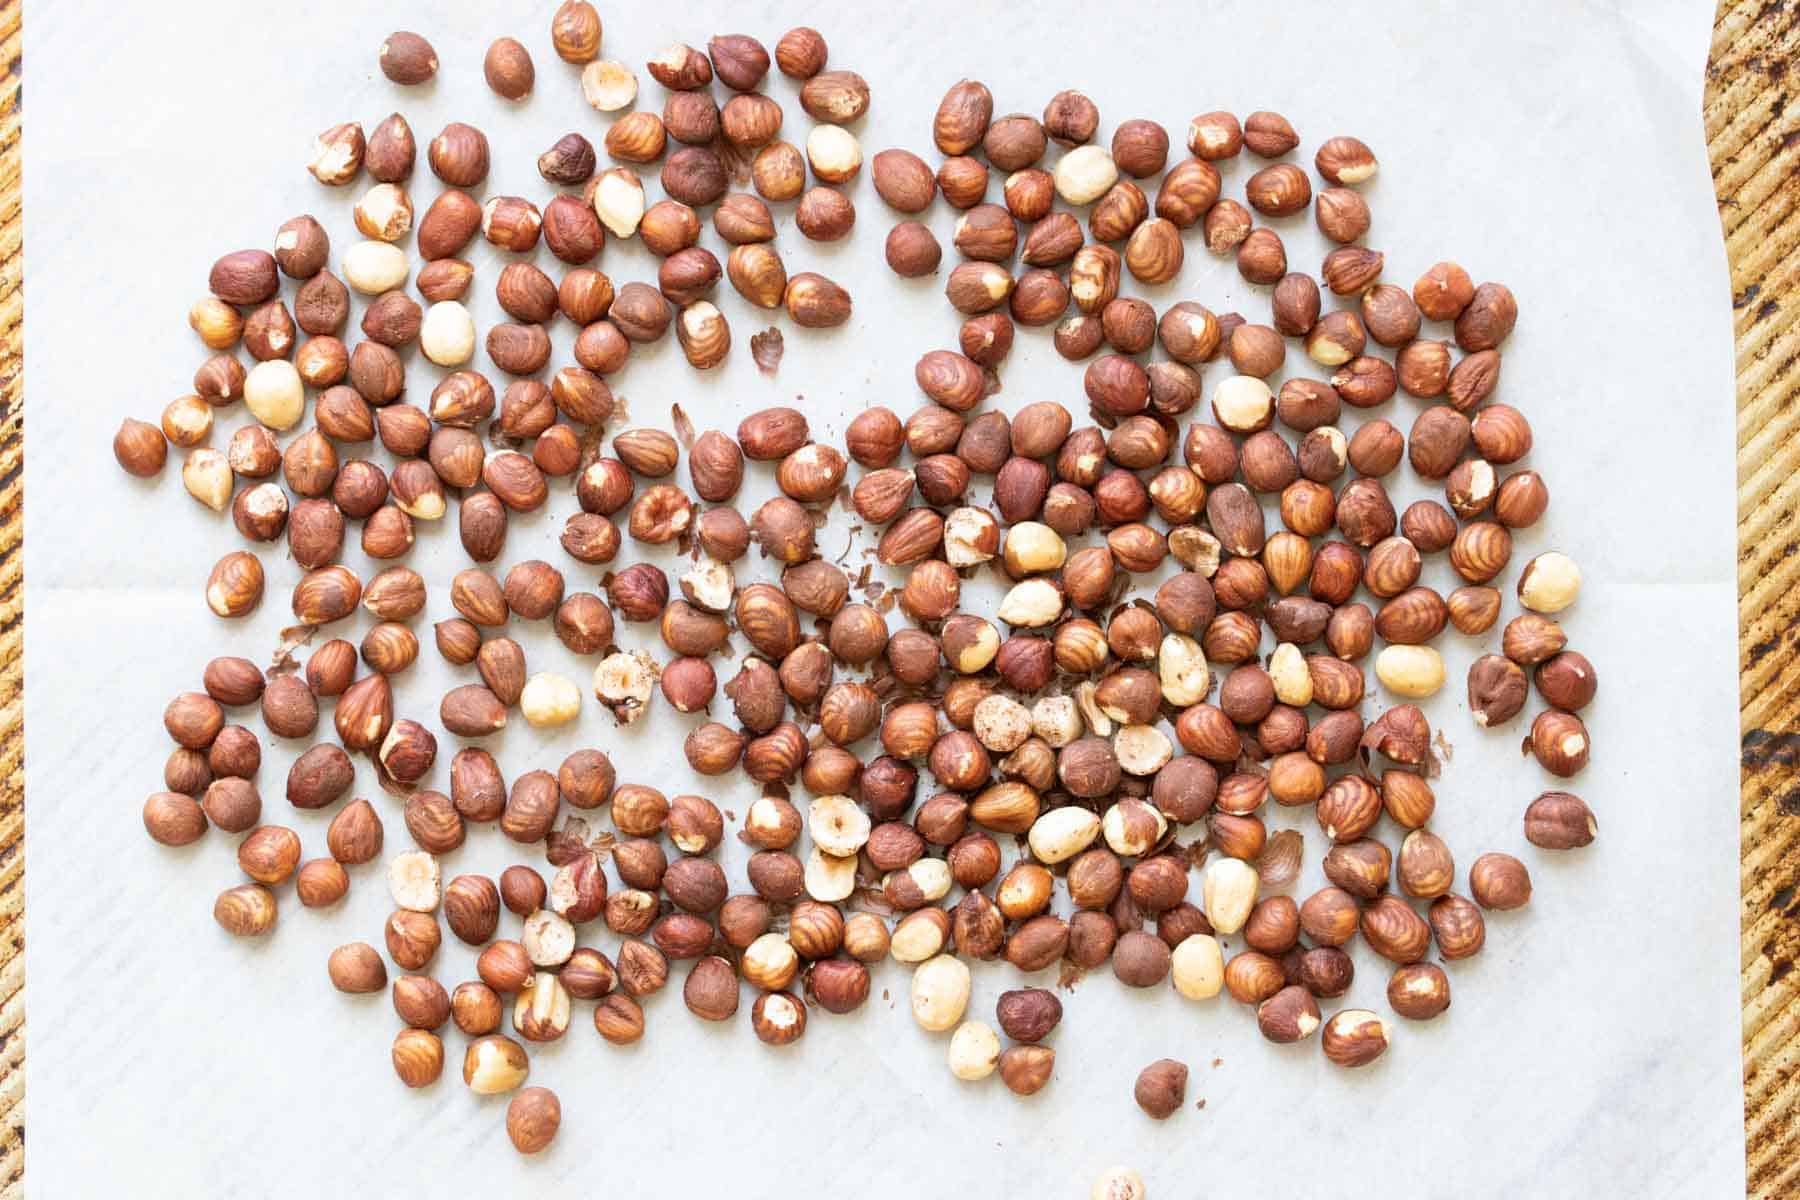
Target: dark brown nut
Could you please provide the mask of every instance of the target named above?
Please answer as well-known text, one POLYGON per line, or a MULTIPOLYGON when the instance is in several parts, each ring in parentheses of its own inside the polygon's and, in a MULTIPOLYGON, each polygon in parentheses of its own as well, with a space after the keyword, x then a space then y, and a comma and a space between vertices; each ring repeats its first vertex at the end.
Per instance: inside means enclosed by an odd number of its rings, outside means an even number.
POLYGON ((1142 190, 1135 184, 1128 181, 1120 181, 1112 186, 1094 205, 1090 218, 1090 229, 1096 242, 1113 242, 1125 238, 1148 217, 1149 203, 1142 190))
POLYGON ((805 237, 815 241, 837 241, 848 235, 854 226, 855 214, 853 204, 843 192, 829 187, 814 187, 801 196, 795 211, 796 226, 805 237))
POLYGON ((1020 254, 1022 262, 1034 267, 1054 267, 1070 261, 1084 243, 1084 235, 1078 222, 1067 212, 1053 212, 1034 223, 1027 232, 1020 254))
POLYGON ((1013 114, 992 120, 982 140, 982 149, 987 158, 997 169, 1008 172, 1016 172, 1032 166, 1041 159, 1047 145, 1047 136, 1042 125, 1037 119, 1025 114, 1013 114))
POLYGON ((364 162, 371 176, 381 183, 404 183, 412 175, 416 154, 416 144, 411 128, 401 114, 393 113, 383 120, 368 137, 364 162))
POLYGON ((1399 853, 1396 873, 1402 889, 1409 895, 1420 898, 1434 899, 1447 893, 1454 880, 1454 861, 1448 848, 1438 836, 1426 829, 1413 829, 1403 841, 1399 853))
POLYGON ((1527 683, 1524 673, 1519 666, 1507 658, 1490 654, 1477 659, 1470 667, 1468 678, 1469 703, 1475 722, 1485 728, 1505 723, 1522 710, 1527 696, 1527 683))
POLYGON ((261 304, 275 295, 279 287, 277 262, 273 255, 261 250, 241 250, 224 255, 213 264, 209 276, 209 288, 213 294, 228 304, 244 306, 261 304))
POLYGON ((1194 117, 1189 123, 1187 139, 1188 150, 1198 158, 1210 162, 1237 156, 1243 145, 1243 130, 1236 116, 1228 112, 1214 111, 1194 117))
POLYGON ((902 213, 915 214, 928 208, 936 192, 936 180, 928 164, 907 150, 890 149, 878 153, 872 158, 871 171, 876 190, 886 204, 902 213))
POLYGON ((417 33, 401 31, 389 35, 380 47, 378 59, 382 71, 391 81, 406 86, 422 84, 434 76, 438 67, 438 58, 430 43, 417 33))
POLYGON ((1479 907, 1464 897, 1446 894, 1431 905, 1428 918, 1443 958, 1452 960, 1470 957, 1479 952, 1485 942, 1485 922, 1479 907))
POLYGON ((1131 987, 1151 987, 1159 983, 1167 976, 1171 959, 1171 952, 1165 943, 1156 935, 1139 930, 1131 930, 1121 933, 1113 950, 1112 959, 1114 974, 1122 982, 1131 987))
POLYGON ((1412 295, 1424 316, 1436 321, 1454 321, 1467 308, 1475 293, 1473 282, 1464 270, 1456 263, 1445 261, 1436 264, 1425 272, 1414 285, 1412 295))
POLYGON ((1591 844, 1597 832, 1597 824, 1589 807, 1576 796, 1565 792, 1552 791, 1541 794, 1527 808, 1524 819, 1525 837, 1534 845, 1544 849, 1561 850, 1578 848, 1591 844))
POLYGON ((1554 707, 1576 713, 1591 702, 1597 690, 1597 679, 1591 663, 1580 653, 1565 650, 1546 660, 1537 667, 1533 678, 1539 694, 1554 707))
POLYGON ((795 79, 805 80, 819 73, 824 67, 827 56, 827 47, 822 35, 812 28, 802 26, 790 30, 778 41, 774 55, 776 64, 783 74, 795 79))
POLYGON ((870 98, 869 86, 860 75, 849 71, 824 71, 809 77, 801 87, 799 97, 802 108, 817 121, 833 124, 844 125, 855 121, 867 111, 870 98))
POLYGON ((1427 1020, 1440 1014, 1451 1005, 1448 978, 1440 967, 1427 963, 1410 963, 1399 968, 1391 978, 1387 990, 1388 1002, 1397 1014, 1412 1020, 1427 1020))
POLYGON ((1287 271, 1288 264, 1284 246, 1279 235, 1272 229, 1260 228, 1250 231, 1237 246, 1236 262, 1240 275, 1249 282, 1260 284, 1272 284, 1278 282, 1287 271))
POLYGON ((852 304, 850 294, 833 281, 815 273, 804 272, 790 278, 784 296, 784 302, 790 318, 804 328, 828 328, 844 324, 850 317, 852 304))
POLYGON ((276 898, 269 889, 259 884, 243 884, 222 892, 215 902, 213 915, 219 925, 234 936, 260 936, 274 927, 277 917, 276 898))
POLYGON ((717 139, 720 126, 720 113, 711 92, 674 92, 662 106, 662 127, 674 139, 690 146, 706 146, 717 139))
POLYGON ((1311 1035, 1320 1025, 1320 1017, 1316 1001, 1312 993, 1302 986, 1290 985, 1258 1005, 1257 1018, 1259 1029, 1268 1040, 1282 1044, 1300 1041, 1311 1035))
POLYGON ((1517 317, 1517 303, 1512 293, 1505 285, 1488 282, 1475 288, 1468 302, 1455 317, 1455 334, 1457 345, 1471 353, 1493 349, 1501 344, 1511 332, 1517 317))
POLYGON ((1138 1075, 1134 1085, 1134 1099, 1141 1109, 1152 1118, 1159 1120, 1166 1119, 1181 1109, 1185 1102, 1188 1073, 1186 1065, 1171 1059, 1160 1059, 1146 1066, 1138 1075))
MULTIPOLYGON (((1003 183, 1003 197, 1007 210, 1019 221, 1029 223, 1040 222, 1049 216, 1055 196, 1054 178, 1049 172, 1037 167, 1029 167, 1009 175, 1003 183)), ((985 191, 985 177, 982 182, 985 191)))
POLYGON ((1252 175, 1246 183, 1246 197, 1252 207, 1267 216, 1286 216, 1303 210, 1312 200, 1311 184, 1304 171, 1295 165, 1283 163, 1263 168, 1252 175))
POLYGON ((1487 910, 1504 911, 1522 907, 1529 901, 1531 890, 1529 875, 1523 863, 1508 854, 1489 853, 1480 856, 1470 868, 1469 880, 1470 890, 1476 902, 1487 910))
POLYGON ((1334 184, 1356 184, 1364 182, 1373 177, 1378 168, 1377 160, 1366 144, 1353 137, 1339 135, 1327 139, 1315 153, 1315 166, 1321 175, 1334 184))
POLYGON ((715 73, 726 86, 739 91, 749 91, 757 86, 767 73, 771 61, 769 53, 758 40, 747 35, 735 34, 714 36, 708 43, 708 55, 715 73))
POLYGON ((1417 963, 1427 952, 1430 942, 1430 926, 1403 899, 1388 893, 1376 899, 1363 909, 1359 924, 1364 938, 1377 953, 1399 965, 1417 963))
POLYGON ((1357 295, 1373 285, 1379 277, 1384 264, 1384 254, 1358 246, 1343 246, 1330 252, 1322 264, 1321 273, 1324 283, 1335 294, 1341 296, 1357 295))
POLYGON ((1576 714, 1547 709, 1534 720, 1527 743, 1529 749, 1543 767, 1558 777, 1567 778, 1579 773, 1587 763, 1590 745, 1585 726, 1576 714))
POLYGON ((933 137, 940 151, 947 156, 961 155, 979 144, 987 131, 992 114, 993 98, 986 86, 976 81, 965 79, 952 86, 941 100, 933 121, 933 137))
POLYGON ((1286 118, 1274 112, 1258 111, 1250 114, 1245 120, 1243 126, 1244 145, 1253 153, 1265 158, 1277 158, 1294 149, 1299 143, 1298 136, 1286 118))
POLYGON ((1360 302, 1361 317, 1370 337, 1383 346, 1396 347, 1404 346, 1417 337, 1422 318, 1418 307, 1405 289, 1389 284, 1380 284, 1365 291, 1360 302))

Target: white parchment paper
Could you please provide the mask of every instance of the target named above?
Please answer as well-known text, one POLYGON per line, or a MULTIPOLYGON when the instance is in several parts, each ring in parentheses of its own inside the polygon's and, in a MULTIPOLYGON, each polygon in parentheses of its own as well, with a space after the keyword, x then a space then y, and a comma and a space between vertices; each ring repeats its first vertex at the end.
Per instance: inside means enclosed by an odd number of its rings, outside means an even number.
MULTIPOLYGON (((346 248, 355 189, 321 189, 302 169, 318 129, 403 110, 423 144, 449 119, 478 123, 495 146, 487 193, 549 197, 533 161, 563 131, 605 132, 547 42, 551 3, 254 6, 195 0, 171 5, 40 4, 28 20, 28 757, 29 1188, 37 1195, 1080 1195, 1109 1163, 1137 1165, 1154 1195, 1727 1196, 1741 1192, 1729 294, 1698 113, 1710 4, 1209 5, 712 3, 604 6, 605 54, 639 66, 668 41, 813 24, 874 89, 862 147, 930 150, 929 117, 946 86, 968 73, 991 84, 998 112, 1036 111, 1063 86, 1097 99, 1104 137, 1126 117, 1155 117, 1180 141, 1188 117, 1215 108, 1282 111, 1302 134, 1301 163, 1326 135, 1356 133, 1381 156, 1370 239, 1401 284, 1446 256, 1512 287, 1522 305, 1499 396, 1528 414, 1553 500, 1547 520, 1517 541, 1514 564, 1554 546, 1581 562, 1588 586, 1565 626, 1601 673, 1592 765, 1574 785, 1599 814, 1597 845, 1558 857, 1523 842, 1520 813, 1552 780, 1518 752, 1528 716, 1497 732, 1474 728, 1461 691, 1466 665, 1499 639, 1444 637, 1451 682, 1427 710, 1451 744, 1435 823, 1464 867, 1488 848, 1522 856, 1537 885, 1530 909, 1491 918, 1485 952, 1451 967, 1455 1006, 1433 1024, 1399 1024, 1389 1056, 1363 1073, 1332 1069, 1316 1046, 1271 1047, 1240 1005, 1126 991, 1103 972, 1066 993, 1054 1083, 1032 1100, 949 1076, 944 1042, 912 1024, 900 967, 878 967, 871 1003, 847 1019, 817 1013, 803 1042, 776 1052, 734 1027, 692 1020, 673 987, 648 1005, 649 1036, 625 1051, 601 1043, 582 1004, 567 1039, 534 1051, 532 1078, 561 1094, 565 1123, 549 1153, 522 1161, 503 1134, 504 1098, 476 1098, 457 1079, 463 1038, 450 1031, 445 1079, 421 1095, 403 1089, 386 1063, 397 1022, 385 997, 339 996, 324 975, 332 946, 379 936, 389 901, 378 867, 356 869, 349 899, 324 914, 303 910, 284 887, 279 930, 256 944, 231 941, 210 919, 213 896, 239 879, 229 835, 174 852, 148 842, 138 815, 168 752, 160 711, 219 652, 268 659, 299 572, 278 544, 267 553, 268 599, 252 618, 222 625, 201 602, 205 572, 239 537, 182 492, 178 458, 147 484, 114 467, 108 442, 123 415, 153 419, 205 356, 184 319, 218 253, 268 244, 282 219, 312 211, 346 248), (444 63, 435 85, 402 91, 377 73, 375 49, 394 26, 426 32, 444 63), (538 65, 536 94, 509 106, 481 84, 482 49, 502 33, 521 37, 538 65), (1131 1104, 1135 1072, 1162 1055, 1192 1066, 1188 1108, 1158 1125, 1131 1104)), ((822 269, 855 293, 855 319, 834 334, 785 329, 789 352, 773 380, 753 368, 747 340, 769 320, 721 288, 736 343, 724 369, 699 377, 668 338, 614 380, 634 422, 668 428, 670 404, 727 430, 751 407, 798 401, 833 440, 863 406, 916 407, 912 361, 956 336, 941 280, 896 281, 881 262, 889 213, 862 176, 855 236, 835 247, 807 244, 780 213, 788 269, 822 269)), ((509 777, 590 744, 613 752, 625 776, 705 792, 741 818, 751 786, 692 778, 678 752, 690 720, 666 711, 625 735, 589 700, 578 726, 547 737, 516 722, 493 744, 509 777)), ((1265 320, 1268 301, 1193 234, 1182 278, 1146 294, 1159 309, 1182 297, 1265 320)), ((1053 397, 1082 410, 1079 372, 1022 329, 996 405, 1053 397)), ((555 542, 573 499, 559 486, 545 511, 515 522, 500 566, 539 556, 566 568, 571 590, 597 585, 555 542)), ((318 854, 329 814, 290 811, 281 784, 302 744, 265 740, 265 818, 293 826, 318 854)), ((435 723, 437 697, 457 681, 428 645, 398 689, 400 711, 435 723)), ((461 551, 448 521, 414 549, 440 620, 461 551)), ((484 828, 445 863, 446 876, 534 858, 484 828)), ((533 668, 591 674, 543 628, 515 628, 533 668)), ((1296 268, 1314 270, 1326 247, 1306 216, 1275 222, 1296 268)), ((1385 1011, 1383 964, 1360 945, 1350 1004, 1385 1011)), ((618 281, 655 278, 642 246, 611 244, 599 264, 618 281)), ((501 257, 477 244, 473 307, 485 329, 501 257)), ((1016 972, 978 967, 970 1015, 987 1019, 1016 972)), ((402 847, 405 827, 364 764, 356 779, 402 847)), ((447 986, 472 976, 472 954, 447 943, 434 968, 447 986)), ((788 80, 774 79, 793 142, 810 126, 788 80)), ((1269 814, 1306 831, 1311 892, 1323 843, 1308 814, 1269 814)), ((1419 406, 1402 396, 1375 413, 1408 428, 1419 406)), ((1403 467, 1392 483, 1399 504, 1430 492, 1403 467)), ((412 190, 421 213, 438 188, 421 162, 412 190)), ((1227 195, 1241 195, 1249 158, 1225 169, 1227 195)), ((435 373, 414 362, 411 395, 425 396, 435 373)), ((940 203, 931 218, 947 249, 953 215, 940 203)), ((221 411, 214 446, 249 417, 221 411)), ((443 787, 455 740, 445 737, 433 782, 443 787)), ((740 881, 744 848, 727 838, 727 869, 740 881)), ((558 324, 555 362, 567 361, 574 330, 558 324)), ((754 504, 772 487, 766 470, 744 492, 754 504)), ((1316 374, 1294 346, 1287 370, 1316 374)), ((1440 559, 1424 582, 1452 585, 1440 559)))

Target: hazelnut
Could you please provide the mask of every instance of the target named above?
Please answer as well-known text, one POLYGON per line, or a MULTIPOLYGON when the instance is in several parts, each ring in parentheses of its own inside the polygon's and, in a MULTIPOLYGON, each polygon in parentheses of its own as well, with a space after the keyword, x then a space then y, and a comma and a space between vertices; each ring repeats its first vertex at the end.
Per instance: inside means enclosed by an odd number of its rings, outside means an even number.
POLYGON ((1519 578, 1517 592, 1521 603, 1535 613, 1558 614, 1573 604, 1580 591, 1581 575, 1579 568, 1567 555, 1552 551, 1537 556, 1527 563, 1519 578))

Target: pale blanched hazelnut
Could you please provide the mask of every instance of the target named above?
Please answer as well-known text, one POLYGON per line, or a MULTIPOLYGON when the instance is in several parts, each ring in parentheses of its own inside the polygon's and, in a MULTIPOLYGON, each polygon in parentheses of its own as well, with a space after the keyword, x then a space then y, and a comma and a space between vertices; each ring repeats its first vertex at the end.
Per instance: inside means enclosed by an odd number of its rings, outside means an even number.
POLYGON ((1550 614, 1560 613, 1575 602, 1581 588, 1581 573, 1576 563, 1565 554, 1553 551, 1535 556, 1524 568, 1518 583, 1518 597, 1525 607, 1539 613, 1550 614))
POLYGON ((575 948, 576 936, 573 925, 563 916, 549 909, 539 909, 528 915, 523 922, 520 942, 533 965, 546 968, 559 966, 568 961, 575 948))
POLYGON ((1054 181, 1057 192, 1069 205, 1082 206, 1094 202, 1112 188, 1118 177, 1117 168, 1110 152, 1102 146, 1090 144, 1076 147, 1063 155, 1057 164, 1054 173, 1054 181))
POLYGON ((1055 623, 1063 611, 1063 596, 1057 585, 1045 578, 1026 580, 1013 586, 1002 600, 997 613, 1001 620, 1017 628, 1041 628, 1055 623))
POLYGON ((1073 698, 1066 696, 1047 696, 1037 700, 1031 708, 1031 732, 1053 748, 1059 749, 1075 741, 1082 735, 1084 727, 1078 707, 1073 698))
POLYGON ((944 947, 950 923, 941 909, 925 909, 910 914, 899 921, 890 939, 889 952, 896 961, 909 964, 921 963, 940 954, 944 947))
POLYGON ((635 234, 645 212, 645 197, 642 184, 635 172, 622 168, 614 168, 602 175, 593 194, 593 206, 603 225, 616 237, 627 238, 635 234))
POLYGON ((635 75, 625 64, 611 60, 597 60, 584 65, 580 77, 580 86, 585 100, 595 109, 602 112, 614 112, 628 107, 637 97, 638 83, 635 75))
POLYGON ((840 125, 820 124, 814 126, 806 138, 805 149, 808 161, 817 177, 828 183, 843 183, 854 177, 862 164, 862 153, 857 138, 840 125))
POLYGON ((182 469, 183 484, 190 495, 216 512, 222 512, 231 502, 234 477, 226 455, 217 450, 202 447, 189 452, 182 469))
POLYGON ((289 430, 298 424, 304 414, 305 402, 303 383, 293 363, 283 357, 257 363, 245 376, 243 394, 246 407, 253 417, 264 426, 279 432, 289 430))
POLYGON ((342 259, 344 282, 359 293, 375 296, 397 289, 406 281, 410 268, 406 253, 398 246, 380 240, 367 240, 349 246, 342 259))
POLYGON ((985 748, 1000 753, 1009 753, 1023 743, 1031 734, 1030 712, 1018 701, 1006 696, 994 694, 985 697, 977 704, 972 715, 972 731, 985 748))
POLYGON ((1213 861, 1205 868, 1202 885, 1203 910, 1216 933, 1227 935, 1238 932, 1245 924, 1258 896, 1260 881, 1256 868, 1239 859, 1227 857, 1213 861))
POLYGON ((1153 775, 1172 758, 1173 750, 1169 737, 1155 726, 1146 724, 1122 725, 1113 738, 1114 751, 1121 769, 1128 774, 1144 777, 1153 775))
POLYGON ((1046 812, 1034 822, 1028 834, 1028 842, 1034 858, 1046 866, 1070 859, 1093 843, 1101 829, 1101 819, 1089 810, 1071 805, 1046 812))
POLYGON ((1213 400, 1213 412, 1219 424, 1232 432, 1243 434, 1254 433, 1268 426, 1272 415, 1274 404, 1273 394, 1268 384, 1262 379, 1247 375, 1237 375, 1225 378, 1215 389, 1213 400))
POLYGON ((945 558, 951 567, 961 568, 978 565, 991 560, 996 554, 1000 540, 998 520, 985 509, 962 507, 952 511, 945 520, 943 531, 945 558))
POLYGON ((853 856, 840 857, 827 854, 816 846, 810 852, 805 864, 803 880, 806 892, 812 899, 825 903, 835 903, 846 899, 855 891, 857 859, 853 856))
POLYGON ((696 606, 712 612, 724 612, 731 607, 736 590, 735 577, 731 565, 706 556, 681 577, 680 584, 684 595, 696 606))
POLYGON ((594 688, 597 699, 609 708, 618 722, 623 725, 631 724, 645 711, 655 688, 658 674, 654 663, 644 651, 620 651, 607 656, 595 667, 594 688))
POLYGON ((387 877, 390 894, 397 907, 410 911, 428 913, 436 910, 440 901, 441 881, 439 864, 434 856, 424 851, 410 851, 396 855, 388 864, 387 877))
POLYGON ((425 312, 421 325, 419 339, 421 352, 432 362, 441 366, 460 366, 472 357, 476 342, 476 329, 472 316, 462 303, 455 301, 441 301, 431 305, 425 312))
MULTIPOLYGON (((1090 1200, 1146 1200, 1147 1192, 1141 1174, 1131 1167, 1116 1166, 1108 1169, 1098 1177, 1090 1191, 1090 1200)), ((1190 142, 1194 139, 1190 133, 1190 142)))
POLYGON ((928 1032, 943 1032, 952 1029, 960 1022, 966 1010, 971 988, 971 975, 968 966, 957 958, 941 954, 920 964, 915 970, 911 984, 910 1005, 915 1021, 928 1032))
POLYGON ((1395 694, 1412 699, 1422 699, 1435 694, 1441 687, 1446 676, 1443 661, 1437 650, 1427 645, 1394 644, 1384 647, 1376 657, 1375 674, 1384 687, 1395 694))
POLYGON ((1188 999, 1201 1000, 1215 997, 1222 989, 1224 968, 1223 957, 1219 942, 1212 936, 1204 934, 1193 934, 1184 939, 1174 950, 1171 957, 1171 977, 1176 991, 1188 999))
POLYGON ((1115 853, 1125 857, 1136 857, 1146 854, 1159 843, 1167 831, 1167 819, 1155 806, 1134 798, 1126 798, 1111 806, 1102 819, 1101 826, 1107 844, 1115 853))
POLYGON ((1204 700, 1211 688, 1210 672, 1202 646, 1197 640, 1184 634, 1170 633, 1163 636, 1158 653, 1158 670, 1163 697, 1171 705, 1182 708, 1189 707, 1204 700))
POLYGON ((844 795, 827 795, 814 798, 809 804, 808 829, 815 846, 822 852, 835 858, 853 858, 868 841, 871 830, 871 818, 853 799, 844 795))
POLYGON ((581 693, 579 687, 566 677, 548 672, 539 672, 528 679, 520 695, 520 709, 527 722, 537 728, 555 727, 576 719, 581 708, 581 693))
POLYGON ((1266 670, 1273 684, 1276 697, 1281 703, 1302 709, 1311 702, 1313 694, 1312 677, 1301 651, 1293 643, 1280 643, 1271 656, 1266 670))
POLYGON ((959 1026, 952 1035, 948 1050, 948 1064, 953 1075, 960 1080, 975 1081, 989 1077, 997 1067, 1000 1051, 999 1037, 992 1028, 982 1022, 970 1021, 959 1026))
POLYGON ((1066 557, 1066 546, 1061 536, 1048 526, 1038 522, 1027 521, 1013 525, 1006 532, 1004 560, 1009 570, 1017 577, 1056 569, 1062 566, 1066 557))

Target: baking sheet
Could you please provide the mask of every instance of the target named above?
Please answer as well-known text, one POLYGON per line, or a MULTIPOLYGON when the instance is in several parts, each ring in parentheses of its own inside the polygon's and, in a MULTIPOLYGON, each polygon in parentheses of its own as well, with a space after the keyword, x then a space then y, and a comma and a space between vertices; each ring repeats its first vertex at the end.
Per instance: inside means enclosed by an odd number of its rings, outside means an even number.
MULTIPOLYGON (((1548 519, 1517 542, 1515 562, 1554 546, 1580 561, 1588 584, 1565 626, 1602 675, 1593 764, 1576 783, 1602 824, 1595 847, 1559 857, 1523 843, 1518 814, 1551 780, 1517 752, 1525 721, 1485 734, 1469 722, 1460 678, 1498 639, 1441 638, 1452 682, 1427 709, 1450 743, 1435 823, 1464 866, 1487 848, 1518 853, 1533 869, 1533 906, 1490 919, 1484 953, 1451 969, 1454 1007, 1430 1025, 1401 1024, 1383 1062, 1354 1075, 1329 1067, 1314 1045, 1269 1047, 1239 1005, 1127 991, 1103 973, 1066 991, 1054 1083, 1032 1100, 949 1077, 943 1040, 915 1028, 898 964, 878 967, 871 1003, 850 1018, 817 1013, 801 1044, 771 1052, 738 1023, 724 1030, 691 1019, 674 989, 650 1002, 645 1042, 624 1051, 600 1043, 581 1014, 563 1042, 533 1050, 533 1078, 561 1095, 565 1124, 551 1152, 520 1161, 503 1134, 504 1098, 475 1098, 455 1079, 462 1038, 448 1036, 446 1078, 423 1095, 404 1090, 385 1063, 397 1022, 384 997, 341 997, 323 973, 331 946, 378 936, 390 902, 378 867, 358 869, 347 901, 323 915, 284 900, 278 932, 256 945, 229 940, 210 920, 212 896, 239 878, 228 835, 173 852, 147 842, 137 815, 169 749, 158 715, 215 652, 269 657, 299 568, 267 552, 268 599, 252 618, 224 627, 202 605, 204 573, 239 537, 182 492, 176 456, 158 481, 134 482, 113 467, 107 445, 122 415, 152 419, 205 356, 184 322, 219 252, 268 244, 282 219, 309 210, 346 246, 355 189, 320 189, 303 170, 314 132, 403 110, 422 143, 449 119, 477 123, 496 147, 487 193, 547 197, 534 157, 567 129, 604 133, 545 35, 553 5, 440 4, 402 14, 340 3, 252 16, 240 5, 43 7, 28 24, 34 114, 27 135, 29 482, 27 706, 30 1188, 39 1195, 397 1194, 445 1187, 553 1195, 616 1191, 905 1195, 947 1189, 1081 1194, 1105 1165, 1132 1163, 1164 1198, 1278 1183, 1282 1194, 1726 1196, 1743 1186, 1737 996, 1729 295, 1698 117, 1708 6, 1248 6, 1108 8, 1048 2, 1033 7, 927 4, 863 12, 806 3, 607 10, 605 55, 640 64, 671 39, 814 24, 875 94, 858 134, 867 157, 892 144, 928 154, 930 114, 945 86, 973 72, 995 89, 996 112, 1037 111, 1056 89, 1079 86, 1100 104, 1103 136, 1126 117, 1153 116, 1178 139, 1189 115, 1217 107, 1282 111, 1311 148, 1330 133, 1356 133, 1381 155, 1371 238, 1401 283, 1444 256, 1512 286, 1522 305, 1500 397, 1527 412, 1554 499, 1548 519), (394 24, 426 32, 446 66, 433 86, 397 90, 375 70, 375 48, 394 24), (531 101, 508 106, 480 83, 481 51, 503 33, 527 42, 539 71, 531 101), (1191 1065, 1188 1109, 1157 1125, 1130 1103, 1138 1067, 1167 1055, 1191 1065)), ((835 247, 804 242, 781 213, 783 260, 840 279, 857 297, 852 325, 834 333, 784 328, 789 352, 771 380, 747 354, 761 314, 722 291, 736 346, 725 369, 700 377, 667 339, 615 381, 634 423, 670 428, 669 405, 728 430, 748 407, 799 402, 831 438, 866 404, 914 408, 913 359, 956 338, 941 279, 895 281, 880 260, 889 214, 863 173, 856 235, 835 247)), ((607 748, 631 776, 702 791, 741 817, 754 789, 689 777, 671 711, 624 734, 589 700, 575 729, 548 737, 517 723, 492 745, 508 778, 587 744, 607 748)), ((993 404, 1081 400, 1079 373, 1023 329, 993 404)), ((1147 297, 1266 314, 1268 298, 1190 238, 1183 276, 1147 297)), ((597 583, 555 545, 572 498, 515 522, 500 565, 539 556, 565 568, 572 589, 597 583)), ((328 813, 293 813, 279 795, 287 766, 306 744, 264 741, 265 812, 321 853, 328 813)), ((410 562, 427 576, 438 620, 462 554, 450 527, 424 530, 410 562)), ((400 713, 428 719, 457 675, 428 648, 397 691, 400 713)), ((497 870, 522 856, 488 829, 445 862, 446 873, 497 870)), ((514 627, 532 668, 590 675, 545 629, 514 627)), ((1381 962, 1360 946, 1350 1004, 1385 1010, 1381 962)), ((1305 216, 1274 222, 1300 269, 1325 252, 1305 216)), ((600 265, 617 281, 655 276, 641 246, 610 245, 600 265)), ((501 257, 478 245, 473 308, 485 328, 501 257)), ((976 967, 972 1017, 1020 977, 1004 965, 976 967)), ((1321 839, 1310 820, 1270 815, 1307 833, 1309 866, 1295 894, 1317 887, 1321 839)), ((355 789, 382 808, 392 848, 406 835, 365 764, 355 789)), ((467 948, 447 944, 434 966, 448 986, 473 974, 467 948)), ((793 142, 809 127, 787 80, 775 81, 793 142)), ((1401 397, 1373 414, 1409 426, 1417 404, 1401 397)), ((421 168, 413 194, 421 212, 437 188, 421 168)), ((727 837, 726 868, 740 881, 744 849, 727 837)), ((1396 506, 1426 492, 1402 470, 1396 506)), ((953 215, 940 203, 931 220, 947 246, 953 215)), ((249 418, 224 411, 212 444, 249 418)), ((1225 170, 1238 196, 1252 161, 1225 170)))

